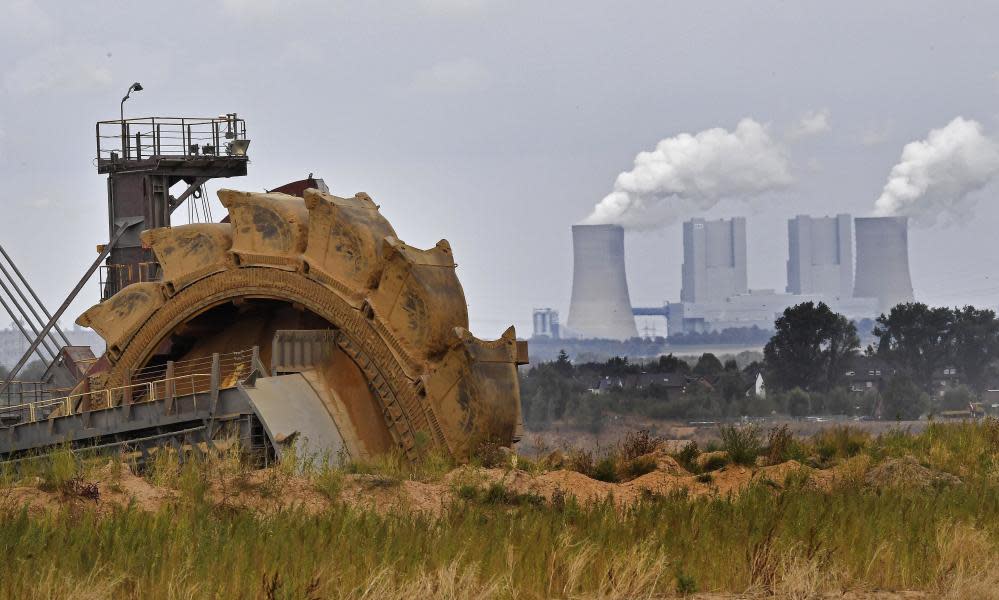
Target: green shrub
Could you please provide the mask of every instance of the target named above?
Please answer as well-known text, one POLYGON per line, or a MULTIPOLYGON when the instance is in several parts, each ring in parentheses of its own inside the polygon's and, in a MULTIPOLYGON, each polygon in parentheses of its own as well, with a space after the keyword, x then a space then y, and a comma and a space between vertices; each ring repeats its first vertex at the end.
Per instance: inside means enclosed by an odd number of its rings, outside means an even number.
POLYGON ((755 466, 755 461, 761 450, 761 443, 758 428, 754 425, 740 427, 735 425, 724 425, 719 428, 723 447, 732 463, 747 466, 755 466))
POLYGON ((478 496, 478 489, 476 486, 469 484, 463 484, 458 487, 457 493, 458 497, 464 500, 468 501, 475 500, 478 496))
POLYGON ((627 479, 633 479, 652 472, 656 470, 657 463, 654 457, 645 455, 633 459, 625 463, 624 474, 627 479))
POLYGON ((700 452, 696 442, 692 440, 678 452, 671 455, 683 468, 692 473, 696 473, 699 469, 696 462, 700 452))
POLYGON ((702 462, 702 469, 704 472, 715 471, 725 466, 729 463, 729 459, 724 454, 711 454, 702 462))
POLYGON ((850 458, 861 452, 869 442, 870 436, 866 432, 845 425, 826 428, 816 433, 811 439, 816 453, 825 460, 850 458))
POLYGON ((597 462, 593 469, 592 478, 601 481, 612 483, 619 481, 616 462, 613 456, 606 456, 597 462))
POLYGON ((789 427, 786 423, 773 428, 768 433, 768 438, 766 448, 767 462, 772 465, 781 463, 787 460, 790 456, 790 452, 794 439, 789 427))
POLYGON ((52 491, 62 488, 79 475, 79 467, 72 451, 67 448, 62 448, 41 459, 44 463, 41 488, 52 491))
POLYGON ((588 476, 592 477, 594 471, 595 463, 592 451, 576 449, 571 452, 569 457, 568 466, 569 470, 575 471, 588 476))
POLYGON ((344 473, 338 469, 327 467, 319 471, 313 478, 313 484, 318 492, 332 502, 338 501, 342 493, 344 485, 344 473))
POLYGON ((692 576, 686 574, 681 571, 676 574, 676 592, 681 595, 687 596, 686 595, 697 593, 697 588, 695 580, 692 576))
POLYGON ((486 489, 482 497, 484 502, 490 504, 508 504, 513 496, 513 493, 505 487, 502 483, 494 482, 486 489))

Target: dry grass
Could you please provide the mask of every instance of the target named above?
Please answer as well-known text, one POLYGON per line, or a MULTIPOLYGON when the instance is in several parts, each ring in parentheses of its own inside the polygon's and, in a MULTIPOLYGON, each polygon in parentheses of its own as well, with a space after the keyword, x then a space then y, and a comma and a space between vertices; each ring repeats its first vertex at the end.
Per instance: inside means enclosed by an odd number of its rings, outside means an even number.
MULTIPOLYGON (((0 548, 8 558, 0 585, 0 597, 21 598, 378 598, 664 598, 692 592, 731 592, 761 597, 800 599, 884 590, 920 590, 935 598, 999 598, 999 425, 991 421, 980 424, 934 425, 918 436, 898 430, 875 438, 844 430, 805 440, 789 440, 781 433, 768 436, 767 462, 794 449, 830 470, 794 470, 794 477, 749 479, 737 494, 692 494, 682 490, 652 491, 625 503, 609 500, 584 506, 562 488, 542 497, 507 484, 534 476, 511 465, 489 471, 473 466, 453 471, 449 462, 431 456, 425 464, 405 464, 392 457, 334 468, 289 460, 265 472, 253 471, 237 452, 226 452, 204 463, 179 461, 170 451, 157 456, 145 476, 150 483, 172 490, 168 500, 152 509, 98 507, 91 501, 64 499, 43 511, 21 509, 16 492, 26 483, 57 491, 103 472, 102 497, 108 487, 132 485, 116 465, 58 453, 16 473, 0 469, 0 548), (415 482, 453 498, 438 512, 422 513, 395 507, 374 511, 355 501, 358 496, 401 493, 415 482), (893 464, 934 475, 916 484, 870 481, 893 464), (310 510, 282 502, 290 492, 318 503, 310 510)), ((614 460, 625 468, 660 446, 640 434, 618 448, 614 460)), ((578 454, 570 459, 595 472, 601 459, 578 454)), ((714 473, 719 478, 748 470, 739 465, 714 473)))

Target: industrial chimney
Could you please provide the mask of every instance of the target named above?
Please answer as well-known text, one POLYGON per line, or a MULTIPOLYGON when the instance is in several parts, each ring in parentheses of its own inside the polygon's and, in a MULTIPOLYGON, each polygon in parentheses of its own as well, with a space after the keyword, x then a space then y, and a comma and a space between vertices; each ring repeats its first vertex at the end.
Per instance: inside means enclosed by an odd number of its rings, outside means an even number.
POLYGON ((572 229, 574 257, 572 291, 569 313, 566 329, 575 337, 625 340, 638 335, 632 311, 625 272, 623 227, 616 225, 574 225, 572 229))
POLYGON ((871 217, 855 219, 856 261, 854 297, 861 298, 877 298, 880 312, 887 313, 896 304, 914 301, 913 290, 910 275, 908 257, 908 217, 871 217))

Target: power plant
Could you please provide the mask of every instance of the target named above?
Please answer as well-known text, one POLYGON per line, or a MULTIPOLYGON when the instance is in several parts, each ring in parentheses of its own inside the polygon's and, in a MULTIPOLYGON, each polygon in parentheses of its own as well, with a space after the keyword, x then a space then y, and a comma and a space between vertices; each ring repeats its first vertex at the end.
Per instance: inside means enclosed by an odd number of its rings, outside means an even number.
MULTIPOLYGON (((745 218, 709 220, 694 218, 683 223, 683 251, 681 299, 658 307, 631 307, 625 271, 623 227, 615 225, 573 225, 573 279, 569 318, 563 337, 623 340, 638 336, 634 316, 666 317, 669 335, 723 331, 732 328, 772 329, 775 318, 786 308, 805 301, 821 302, 851 319, 873 318, 897 304, 914 300, 908 264, 907 219, 902 217, 852 218, 847 213, 829 217, 796 216, 788 220, 787 285, 783 294, 771 289, 749 289, 747 273, 747 239, 745 218), (854 236, 856 240, 856 259, 854 263, 854 236)), ((537 309, 534 316, 536 338, 552 338, 552 309, 537 309)))
POLYGON ((746 263, 746 219, 741 217, 709 221, 697 218, 683 223, 683 237, 684 259, 682 267, 682 280, 681 301, 690 303, 719 301, 748 291, 746 263))
POLYGON ((787 263, 787 293, 796 295, 819 294, 831 297, 850 297, 853 291, 853 244, 850 215, 840 214, 835 217, 814 217, 800 215, 788 220, 789 257, 787 263))
POLYGON ((561 336, 558 311, 551 308, 536 308, 533 312, 533 337, 538 338, 559 339, 561 336))
POLYGON ((633 316, 626 276, 624 254, 624 229, 618 225, 574 225, 572 229, 573 247, 573 269, 572 290, 568 320, 564 334, 575 337, 623 340, 639 336, 633 316))
POLYGON ((876 298, 878 302, 878 311, 885 312, 898 303, 912 302, 914 298, 908 262, 908 221, 906 217, 870 217, 855 219, 857 247, 857 261, 856 276, 853 295, 859 298, 876 298))

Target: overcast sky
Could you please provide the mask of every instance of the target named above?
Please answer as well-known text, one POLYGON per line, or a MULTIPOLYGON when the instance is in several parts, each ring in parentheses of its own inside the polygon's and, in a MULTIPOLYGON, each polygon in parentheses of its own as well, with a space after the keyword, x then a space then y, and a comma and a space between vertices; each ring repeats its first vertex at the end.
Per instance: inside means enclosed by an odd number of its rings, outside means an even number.
MULTIPOLYGON (((586 218, 640 153, 665 138, 717 128, 733 132, 742 118, 754 119, 780 148, 788 164, 779 190, 726 200, 690 216, 747 216, 750 287, 784 289, 787 252, 786 219, 798 213, 870 215, 906 144, 921 139, 960 116, 975 121, 990 140, 999 134, 999 4, 978 2, 511 2, 468 0, 345 3, 304 0, 213 0, 149 3, 0 0, 0 179, 3 183, 0 240, 54 309, 94 258, 95 245, 107 241, 105 181, 94 169, 94 122, 117 117, 118 101, 133 80, 146 87, 126 104, 126 115, 210 116, 235 111, 247 119, 251 161, 248 177, 211 184, 258 191, 316 172, 341 196, 365 190, 377 201, 404 242, 427 248, 443 237, 452 243, 469 306, 473 333, 495 337, 510 323, 529 336, 531 307, 553 306, 566 315, 571 281, 571 225, 586 218)), ((909 242, 916 298, 930 303, 995 305, 999 287, 997 183, 974 185, 961 216, 912 229, 909 242)), ((628 280, 634 305, 652 305, 679 298, 682 243, 678 215, 662 227, 627 233, 628 280)), ((93 282, 70 311, 73 319, 99 296, 93 282)))

